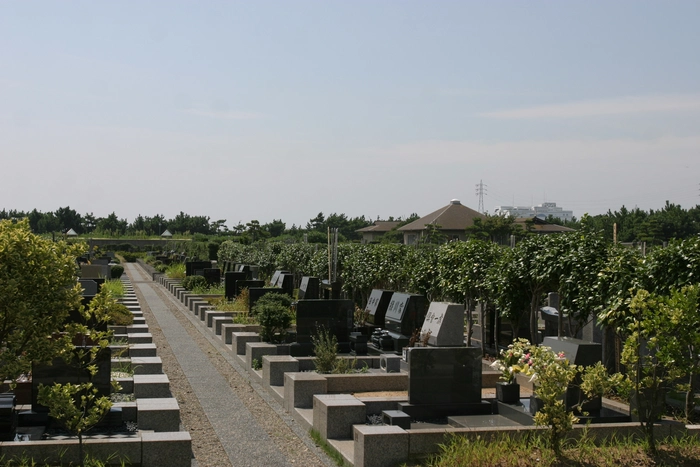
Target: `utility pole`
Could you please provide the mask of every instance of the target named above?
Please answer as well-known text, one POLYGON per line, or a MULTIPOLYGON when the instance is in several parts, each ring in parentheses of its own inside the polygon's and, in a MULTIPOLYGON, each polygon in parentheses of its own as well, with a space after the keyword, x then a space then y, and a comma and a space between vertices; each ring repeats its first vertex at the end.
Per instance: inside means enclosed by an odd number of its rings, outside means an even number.
POLYGON ((478 198, 478 207, 477 211, 483 214, 484 212, 484 196, 486 193, 487 189, 487 185, 483 184, 483 180, 480 180, 480 183, 476 184, 476 194, 478 198))

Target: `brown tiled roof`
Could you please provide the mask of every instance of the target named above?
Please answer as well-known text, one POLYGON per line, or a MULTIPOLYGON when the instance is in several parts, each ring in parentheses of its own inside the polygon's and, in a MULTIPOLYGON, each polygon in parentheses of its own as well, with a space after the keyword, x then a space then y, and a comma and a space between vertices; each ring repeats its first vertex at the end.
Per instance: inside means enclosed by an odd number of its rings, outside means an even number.
POLYGON ((417 220, 399 228, 398 231, 417 231, 424 230, 428 224, 440 225, 441 230, 463 230, 473 225, 475 218, 481 218, 485 220, 486 216, 474 210, 463 205, 457 200, 453 200, 450 204, 431 213, 417 220))
POLYGON ((388 232, 397 226, 400 222, 396 221, 375 221, 374 225, 355 230, 360 233, 367 232, 388 232))
POLYGON ((533 221, 533 223, 530 227, 531 231, 541 233, 558 233, 573 232, 576 230, 571 228, 555 224, 551 224, 536 217, 534 218, 518 218, 514 220, 514 224, 520 226, 524 229, 527 229, 526 221, 533 221))

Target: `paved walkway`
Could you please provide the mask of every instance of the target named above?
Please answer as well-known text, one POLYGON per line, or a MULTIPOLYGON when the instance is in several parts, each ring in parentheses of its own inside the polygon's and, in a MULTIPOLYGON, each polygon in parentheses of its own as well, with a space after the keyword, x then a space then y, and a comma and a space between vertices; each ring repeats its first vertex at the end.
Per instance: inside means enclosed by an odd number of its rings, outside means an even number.
POLYGON ((210 427, 183 427, 191 430, 195 457, 193 464, 199 467, 219 465, 246 466, 291 466, 303 463, 305 467, 333 465, 332 461, 315 446, 308 436, 265 390, 250 380, 244 370, 234 361, 229 349, 188 310, 159 284, 152 281, 139 265, 128 262, 125 266, 154 337, 160 330, 168 345, 158 345, 158 355, 164 358, 165 373, 178 373, 178 368, 168 369, 165 363, 170 352, 186 378, 181 398, 171 379, 171 388, 181 405, 181 412, 189 390, 195 397, 187 406, 188 411, 201 411, 203 423, 209 423, 210 427), (207 436, 207 432, 219 440, 207 439, 209 450, 214 451, 222 449, 228 459, 222 459, 223 453, 197 451, 198 436, 207 436))

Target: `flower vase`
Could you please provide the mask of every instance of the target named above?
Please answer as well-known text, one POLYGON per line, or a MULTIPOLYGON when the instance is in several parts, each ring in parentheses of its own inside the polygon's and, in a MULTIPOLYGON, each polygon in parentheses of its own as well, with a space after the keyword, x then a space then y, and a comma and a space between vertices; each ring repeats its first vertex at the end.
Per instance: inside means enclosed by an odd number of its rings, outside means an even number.
POLYGON ((514 404, 520 402, 520 386, 518 383, 500 382, 496 382, 496 391, 497 401, 509 404, 514 404))

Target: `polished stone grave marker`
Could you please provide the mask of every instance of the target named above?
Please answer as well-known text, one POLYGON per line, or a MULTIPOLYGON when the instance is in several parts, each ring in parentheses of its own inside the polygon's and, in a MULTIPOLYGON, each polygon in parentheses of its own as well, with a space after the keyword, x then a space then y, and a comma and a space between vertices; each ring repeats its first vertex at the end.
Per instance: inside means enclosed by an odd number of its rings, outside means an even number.
POLYGON ((203 268, 203 276, 207 282, 207 285, 212 286, 219 286, 221 282, 221 270, 218 268, 203 268))
MULTIPOLYGON (((189 261, 185 263, 186 269, 186 276, 197 275, 197 271, 202 271, 206 268, 211 268, 212 264, 211 261, 189 261)), ((198 275, 202 275, 201 273, 198 275)))
POLYGON ((298 294, 298 300, 307 299, 320 299, 320 279, 317 277, 303 276, 301 282, 298 294))
POLYGON ((237 284, 238 281, 246 281, 246 273, 242 272, 224 272, 224 280, 225 298, 228 300, 233 300, 238 296, 240 292, 240 288, 237 284))
POLYGON ((391 301, 392 296, 394 292, 389 290, 373 289, 369 297, 365 310, 368 314, 367 322, 377 327, 383 328, 385 324, 385 315, 391 301))
POLYGON ((408 403, 399 403, 399 409, 419 419, 439 417, 448 415, 487 414, 492 413, 492 404, 482 400, 482 368, 481 349, 474 347, 414 347, 407 350, 409 373, 408 403))
POLYGON ((292 297, 294 292, 294 284, 293 275, 290 273, 283 273, 278 276, 277 283, 273 285, 277 287, 283 289, 285 293, 292 297))
POLYGON ((442 347, 459 347, 464 346, 464 306, 459 304, 442 302, 432 302, 427 313, 420 333, 421 338, 429 332, 428 345, 442 347))
POLYGON ((337 338, 340 352, 346 353, 350 351, 350 334, 353 324, 354 305, 353 300, 335 299, 333 300, 298 300, 297 305, 297 328, 296 344, 292 344, 290 351, 291 356, 301 356, 312 355, 313 350, 312 337, 317 334, 321 328, 325 329, 337 338))

